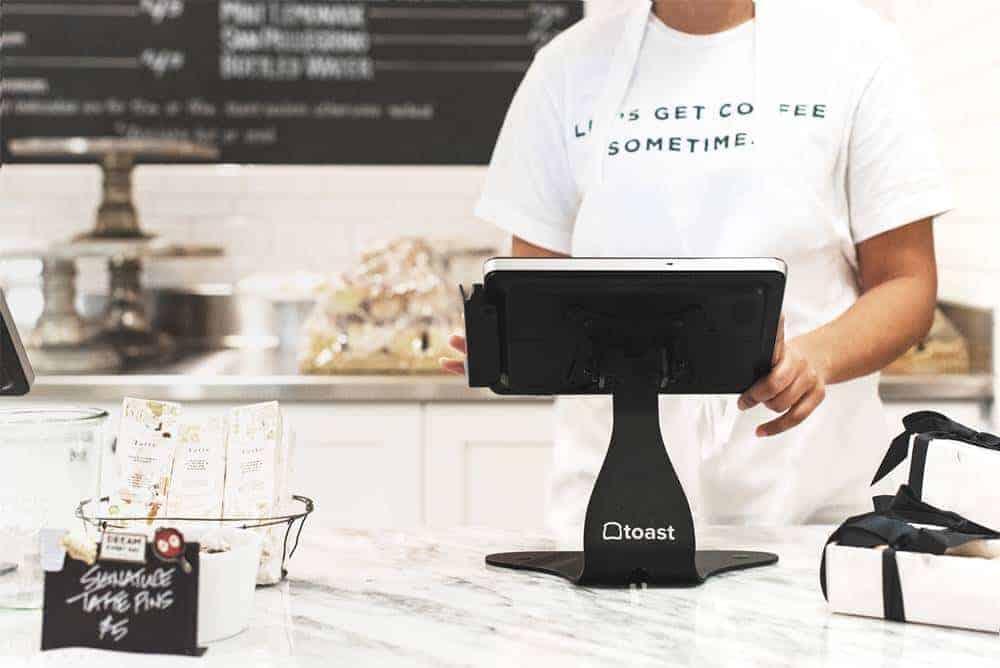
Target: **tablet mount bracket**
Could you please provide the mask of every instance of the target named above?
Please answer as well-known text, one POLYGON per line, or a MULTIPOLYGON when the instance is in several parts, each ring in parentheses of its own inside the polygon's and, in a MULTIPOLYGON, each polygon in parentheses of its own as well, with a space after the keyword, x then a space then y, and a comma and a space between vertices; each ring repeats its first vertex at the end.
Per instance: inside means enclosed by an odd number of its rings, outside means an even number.
MULTIPOLYGON (((692 373, 680 358, 677 337, 638 339, 627 336, 628 327, 602 320, 597 314, 582 313, 581 330, 593 355, 587 372, 604 391, 613 394, 613 427, 609 448, 590 497, 584 524, 583 551, 548 551, 489 554, 485 562, 494 566, 557 575, 581 586, 624 586, 641 583, 665 586, 695 586, 714 574, 777 563, 777 554, 746 551, 696 550, 695 530, 689 503, 663 442, 659 419, 659 393, 681 374, 692 373)), ((499 338, 495 308, 486 304, 479 285, 465 302, 471 384, 475 385, 474 371, 499 380, 499 338)), ((696 327, 699 310, 669 316, 696 327)))

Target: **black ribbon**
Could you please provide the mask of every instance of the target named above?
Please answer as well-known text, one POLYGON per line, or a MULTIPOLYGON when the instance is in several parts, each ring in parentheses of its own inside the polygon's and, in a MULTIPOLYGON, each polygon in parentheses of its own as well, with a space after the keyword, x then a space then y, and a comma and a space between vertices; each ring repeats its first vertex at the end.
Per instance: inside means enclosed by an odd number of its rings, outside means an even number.
MULTIPOLYGON (((826 544, 835 543, 846 546, 871 548, 883 545, 887 546, 882 555, 883 605, 885 619, 905 621, 905 610, 896 557, 898 551, 943 554, 949 548, 958 546, 974 540, 1000 538, 1000 533, 951 512, 938 509, 920 500, 908 485, 902 485, 895 496, 878 496, 873 499, 875 511, 849 518, 829 537, 826 544), (925 524, 940 528, 916 527, 912 524, 925 524)), ((824 548, 820 570, 820 582, 823 595, 827 598, 824 548)))
POLYGON ((892 548, 883 549, 882 560, 883 606, 883 615, 885 619, 894 621, 905 622, 905 609, 903 601, 901 583, 896 556, 896 550, 892 548))
MULTIPOLYGON (((930 411, 920 411, 907 415, 903 420, 904 431, 894 438, 871 483, 873 485, 880 481, 906 459, 909 447, 910 438, 914 435, 925 436, 924 443, 928 443, 935 438, 954 440, 990 449, 1000 450, 1000 437, 988 433, 976 431, 952 420, 942 414, 930 411)), ((922 480, 922 467, 918 467, 919 479, 922 480)))

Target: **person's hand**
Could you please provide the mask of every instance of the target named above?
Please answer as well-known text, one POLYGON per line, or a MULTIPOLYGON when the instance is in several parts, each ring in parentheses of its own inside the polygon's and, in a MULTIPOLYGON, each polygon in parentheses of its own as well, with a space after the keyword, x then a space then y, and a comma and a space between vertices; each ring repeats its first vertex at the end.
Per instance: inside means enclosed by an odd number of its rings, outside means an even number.
POLYGON ((826 371, 821 355, 811 349, 803 336, 785 343, 784 332, 784 320, 782 316, 775 345, 772 371, 741 395, 738 401, 739 410, 747 410, 761 403, 770 409, 782 415, 757 427, 756 436, 763 437, 777 435, 799 425, 818 407, 825 397, 826 371))
MULTIPOLYGON (((464 359, 440 358, 440 364, 443 370, 452 374, 461 375, 465 375, 465 363, 464 359)), ((449 339, 449 345, 464 356, 467 351, 466 340, 464 336, 456 335, 452 335, 449 339)))

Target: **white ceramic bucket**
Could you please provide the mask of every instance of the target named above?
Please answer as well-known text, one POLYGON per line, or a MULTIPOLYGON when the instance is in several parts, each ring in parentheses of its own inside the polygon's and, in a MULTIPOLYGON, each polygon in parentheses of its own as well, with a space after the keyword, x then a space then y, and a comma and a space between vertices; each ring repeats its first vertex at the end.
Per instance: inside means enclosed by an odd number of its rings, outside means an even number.
POLYGON ((213 529, 196 530, 190 529, 184 532, 186 540, 195 541, 202 535, 210 531, 213 536, 219 535, 230 547, 229 551, 217 553, 201 553, 199 559, 198 643, 202 645, 224 639, 240 633, 249 626, 254 609, 254 597, 257 573, 261 556, 262 538, 258 532, 242 529, 213 529))

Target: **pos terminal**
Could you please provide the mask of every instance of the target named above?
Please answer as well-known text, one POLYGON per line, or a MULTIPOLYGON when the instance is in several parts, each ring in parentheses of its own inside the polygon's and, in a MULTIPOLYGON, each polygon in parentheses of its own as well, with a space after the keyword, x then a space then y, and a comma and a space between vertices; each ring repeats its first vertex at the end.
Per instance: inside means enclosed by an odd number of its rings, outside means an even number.
POLYGON ((27 394, 34 380, 34 374, 20 339, 12 316, 8 308, 2 292, 0 290, 0 396, 21 395, 27 394))
POLYGON ((766 552, 695 550, 694 525, 688 501, 665 448, 659 425, 659 394, 733 394, 742 392, 770 371, 785 284, 786 264, 774 258, 735 258, 731 259, 495 258, 485 263, 483 283, 474 285, 465 303, 468 384, 505 395, 612 395, 614 423, 607 454, 592 491, 585 518, 583 551, 518 552, 487 555, 488 565, 559 575, 578 585, 621 586, 636 583, 691 587, 720 572, 774 564, 778 556, 766 552))

